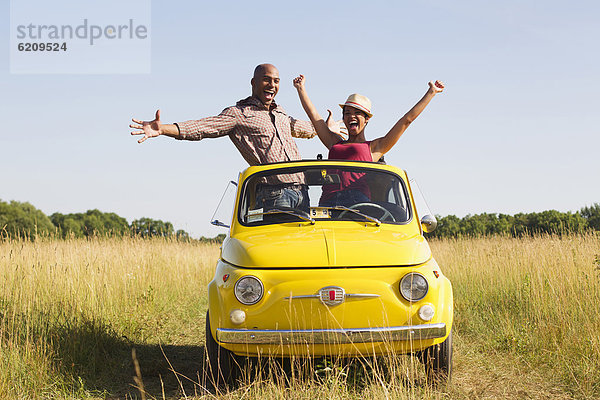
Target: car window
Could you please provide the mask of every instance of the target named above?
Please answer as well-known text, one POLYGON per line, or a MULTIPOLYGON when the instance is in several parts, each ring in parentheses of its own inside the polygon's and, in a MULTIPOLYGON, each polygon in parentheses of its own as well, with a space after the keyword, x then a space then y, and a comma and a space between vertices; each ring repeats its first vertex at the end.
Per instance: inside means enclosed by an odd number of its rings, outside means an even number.
POLYGON ((239 207, 239 221, 245 225, 257 225, 286 222, 328 220, 356 220, 380 223, 402 224, 410 221, 412 214, 406 184, 399 176, 391 172, 363 167, 335 167, 319 166, 317 167, 301 167, 272 170, 253 175, 245 181, 239 207))

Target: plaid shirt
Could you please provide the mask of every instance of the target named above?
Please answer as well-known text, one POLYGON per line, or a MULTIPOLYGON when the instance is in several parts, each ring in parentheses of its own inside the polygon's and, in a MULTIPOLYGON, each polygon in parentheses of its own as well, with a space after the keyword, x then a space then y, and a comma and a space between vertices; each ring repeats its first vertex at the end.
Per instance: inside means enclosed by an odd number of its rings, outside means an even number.
MULTIPOLYGON (((294 119, 286 114, 282 108, 273 102, 269 110, 260 100, 252 96, 245 99, 238 101, 236 105, 226 108, 217 116, 177 123, 180 133, 177 139, 184 140, 200 140, 206 138, 214 138, 228 135, 231 140, 248 164, 253 165, 285 161, 295 161, 301 159, 298 149, 292 137, 303 138, 313 138, 316 134, 311 122, 294 119)), ((304 183, 295 173, 294 175, 280 175, 278 181, 282 183, 304 183)))

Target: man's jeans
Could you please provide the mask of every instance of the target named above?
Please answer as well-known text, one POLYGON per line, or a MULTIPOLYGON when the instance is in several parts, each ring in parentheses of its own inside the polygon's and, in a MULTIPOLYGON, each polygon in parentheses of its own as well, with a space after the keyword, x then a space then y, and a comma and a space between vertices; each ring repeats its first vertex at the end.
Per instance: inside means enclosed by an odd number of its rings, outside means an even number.
POLYGON ((330 207, 340 206, 349 207, 359 203, 372 202, 365 194, 358 190, 352 189, 334 192, 334 196, 326 200, 322 200, 319 202, 319 206, 330 207))
POLYGON ((259 189, 257 195, 257 200, 256 204, 257 208, 274 208, 281 207, 296 208, 308 212, 309 210, 309 200, 307 187, 304 185, 282 186, 268 186, 266 185, 259 189))

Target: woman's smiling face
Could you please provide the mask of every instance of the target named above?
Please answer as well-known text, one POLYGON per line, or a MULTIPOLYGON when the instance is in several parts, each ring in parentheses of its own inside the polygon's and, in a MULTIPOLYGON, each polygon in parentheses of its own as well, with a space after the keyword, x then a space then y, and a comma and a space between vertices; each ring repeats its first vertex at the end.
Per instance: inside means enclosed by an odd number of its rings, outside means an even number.
POLYGON ((345 106, 343 110, 343 120, 346 127, 350 136, 355 136, 363 132, 369 118, 364 112, 356 108, 349 106, 345 106))

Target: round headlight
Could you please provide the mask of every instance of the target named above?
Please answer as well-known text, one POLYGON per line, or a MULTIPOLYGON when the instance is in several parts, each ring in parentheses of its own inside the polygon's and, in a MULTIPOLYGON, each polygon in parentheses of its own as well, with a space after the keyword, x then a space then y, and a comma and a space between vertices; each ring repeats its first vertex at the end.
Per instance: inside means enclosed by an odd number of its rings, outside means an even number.
POLYGON ((407 273, 402 279, 399 286, 401 295, 407 300, 411 302, 418 301, 424 298, 428 291, 428 282, 421 274, 417 273, 407 273))
POLYGON ((262 298, 263 294, 263 286, 261 281, 257 278, 253 276, 244 276, 237 281, 235 285, 234 292, 236 299, 243 304, 247 305, 251 305, 256 303, 262 298))

